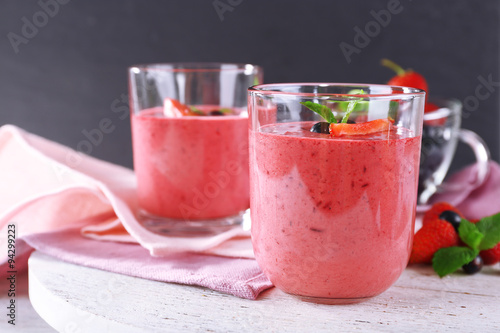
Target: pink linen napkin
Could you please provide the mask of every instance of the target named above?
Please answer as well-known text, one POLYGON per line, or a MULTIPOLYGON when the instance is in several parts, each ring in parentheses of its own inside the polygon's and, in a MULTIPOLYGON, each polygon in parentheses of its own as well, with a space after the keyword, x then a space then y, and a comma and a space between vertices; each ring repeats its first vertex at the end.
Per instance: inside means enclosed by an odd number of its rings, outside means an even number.
POLYGON ((33 234, 22 238, 29 246, 49 255, 68 262, 85 266, 151 280, 201 286, 247 299, 256 299, 260 292, 273 286, 262 272, 254 259, 232 258, 202 254, 183 252, 172 253, 162 257, 154 257, 138 244, 126 243, 103 242, 83 237, 78 227, 54 232, 33 234))
POLYGON ((475 164, 469 166, 451 176, 445 184, 451 185, 448 188, 456 189, 436 194, 431 198, 429 205, 419 207, 419 212, 424 212, 430 208, 434 202, 447 202, 455 206, 463 213, 466 218, 473 219, 477 219, 495 214, 500 212, 500 165, 492 160, 489 164, 489 171, 484 182, 479 186, 475 185, 476 169, 475 164))
MULTIPOLYGON (((17 239, 21 245, 23 240, 41 233, 55 233, 73 226, 79 226, 82 234, 89 238, 104 241, 113 241, 110 246, 124 245, 115 243, 138 243, 153 256, 168 256, 188 252, 221 257, 221 261, 231 258, 254 258, 248 231, 237 228, 215 236, 207 237, 177 238, 157 235, 141 227, 134 214, 137 208, 135 175, 132 170, 93 158, 10 125, 0 127, 0 248, 7 248, 7 229, 9 224, 16 224, 17 239)), ((16 254, 18 269, 25 263, 19 258, 26 258, 32 247, 20 245, 16 247, 16 254)), ((0 254, 0 265, 7 261, 6 250, 0 254)), ((71 250, 61 246, 60 251, 71 250)), ((45 247, 33 242, 43 250, 45 247)), ((86 241, 82 236, 78 241, 86 241)), ((234 282, 227 279, 226 284, 234 282)))

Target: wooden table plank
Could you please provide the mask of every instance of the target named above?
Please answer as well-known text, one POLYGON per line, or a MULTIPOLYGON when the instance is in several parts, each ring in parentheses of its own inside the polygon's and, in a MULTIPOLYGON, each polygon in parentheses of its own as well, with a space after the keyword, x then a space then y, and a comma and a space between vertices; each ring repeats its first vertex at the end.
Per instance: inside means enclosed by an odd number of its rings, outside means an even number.
POLYGON ((101 331, 140 332, 252 332, 256 331, 271 332, 369 332, 373 331, 396 332, 404 331, 421 332, 500 332, 500 267, 488 267, 480 274, 469 276, 458 273, 440 280, 429 267, 408 267, 394 286, 379 296, 360 304, 336 306, 315 304, 303 302, 274 288, 265 292, 255 301, 242 299, 203 288, 151 281, 107 272, 63 262, 35 251, 30 259, 30 298, 34 308, 47 322, 60 331, 84 332, 101 331))

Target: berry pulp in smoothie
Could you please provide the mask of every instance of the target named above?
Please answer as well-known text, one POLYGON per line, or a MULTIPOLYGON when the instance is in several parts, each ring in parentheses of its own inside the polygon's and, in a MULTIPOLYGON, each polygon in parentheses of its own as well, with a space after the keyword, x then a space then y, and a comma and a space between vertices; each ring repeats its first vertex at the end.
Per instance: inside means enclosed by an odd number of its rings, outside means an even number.
MULTIPOLYGON (((132 133, 134 157, 134 164, 138 185, 138 199, 140 207, 151 215, 186 220, 199 220, 233 216, 242 212, 249 207, 248 142, 248 118, 240 115, 208 116, 190 116, 174 118, 164 117, 161 106, 143 111, 132 116, 132 133)), ((219 107, 197 106, 200 110, 220 109, 219 107)))
POLYGON ((315 298, 344 299, 366 298, 379 294, 391 286, 406 267, 411 249, 415 216, 418 171, 421 137, 412 137, 410 131, 394 126, 391 131, 359 136, 344 136, 332 139, 328 134, 310 133, 313 122, 298 122, 266 125, 250 133, 252 238, 256 259, 266 275, 277 287, 288 293, 315 298))

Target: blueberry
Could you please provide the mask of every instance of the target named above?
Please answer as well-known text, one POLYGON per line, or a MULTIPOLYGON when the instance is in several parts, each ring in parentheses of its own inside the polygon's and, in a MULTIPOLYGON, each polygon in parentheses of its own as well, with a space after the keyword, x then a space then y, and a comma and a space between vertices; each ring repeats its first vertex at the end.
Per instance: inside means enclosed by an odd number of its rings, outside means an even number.
POLYGON ((477 256, 477 257, 467 264, 462 266, 462 268, 466 274, 472 275, 478 272, 482 269, 483 265, 483 261, 481 257, 479 256, 477 256))
POLYGON ((315 133, 319 133, 330 134, 329 126, 331 125, 327 122, 318 122, 313 125, 310 131, 315 133))
POLYGON ((220 116, 224 115, 224 113, 218 110, 214 110, 210 112, 209 115, 214 116, 220 116))
POLYGON ((460 215, 455 212, 450 210, 445 210, 447 211, 443 211, 440 215, 439 218, 448 222, 454 227, 457 232, 458 232, 458 229, 461 222, 461 218, 460 215))

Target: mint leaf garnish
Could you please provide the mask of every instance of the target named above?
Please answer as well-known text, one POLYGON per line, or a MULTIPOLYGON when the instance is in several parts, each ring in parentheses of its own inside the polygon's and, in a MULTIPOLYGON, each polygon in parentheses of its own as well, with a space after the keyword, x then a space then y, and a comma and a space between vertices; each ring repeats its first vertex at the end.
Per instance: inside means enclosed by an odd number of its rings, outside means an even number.
POLYGON ((225 114, 230 114, 232 113, 232 109, 228 108, 221 108, 219 111, 225 114))
POLYGON ((331 123, 337 123, 337 121, 332 112, 331 109, 326 106, 321 104, 308 101, 304 102, 299 103, 303 105, 314 112, 318 114, 323 118, 324 118, 326 122, 331 123))
POLYGON ((347 123, 348 120, 350 115, 354 109, 356 105, 357 102, 353 101, 352 101, 348 104, 346 112, 343 117, 341 121, 341 123, 347 123))
POLYGON ((198 115, 205 115, 205 113, 204 113, 197 108, 193 106, 189 106, 190 110, 194 113, 198 115))
POLYGON ((479 251, 475 250, 465 247, 459 247, 455 246, 453 247, 443 248, 437 251, 434 255, 432 261, 432 265, 434 270, 440 277, 444 277, 444 276, 454 272, 461 267, 466 264, 470 262, 478 255, 479 251))
MULTIPOLYGON (((358 100, 355 100, 348 102, 346 113, 344 115, 341 121, 341 123, 347 123, 348 120, 350 115, 354 110, 359 101, 358 100)), ((356 89, 349 91, 349 94, 364 94, 364 91, 361 89, 356 89)))
POLYGON ((498 214, 483 218, 478 222, 475 225, 480 232, 484 234, 484 237, 478 246, 479 250, 485 250, 490 249, 496 246, 500 241, 500 212, 498 214))
POLYGON ((480 244, 486 235, 479 231, 478 227, 474 224, 463 218, 458 229, 459 235, 463 242, 473 249, 477 249, 480 244))
POLYGON ((399 107, 399 102, 397 101, 390 101, 389 106, 389 110, 388 114, 390 118, 395 119, 397 119, 397 115, 399 107))

